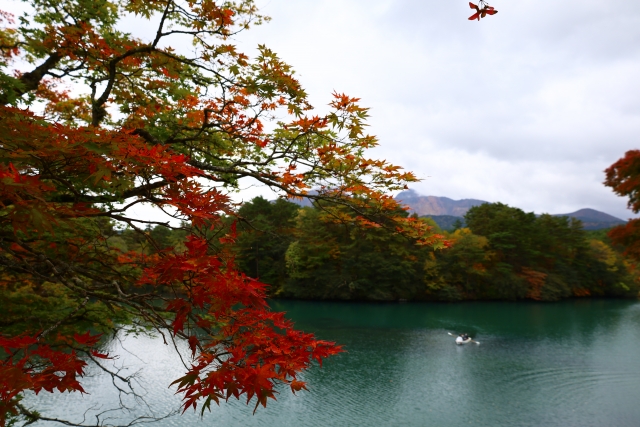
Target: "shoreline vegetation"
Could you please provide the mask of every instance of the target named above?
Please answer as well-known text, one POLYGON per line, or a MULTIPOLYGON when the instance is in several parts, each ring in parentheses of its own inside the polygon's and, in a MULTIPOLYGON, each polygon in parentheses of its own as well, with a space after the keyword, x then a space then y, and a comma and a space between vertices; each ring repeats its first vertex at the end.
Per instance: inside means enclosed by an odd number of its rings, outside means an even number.
MULTIPOLYGON (((443 235, 450 246, 439 250, 422 246, 386 227, 363 228, 348 220, 348 215, 336 217, 333 210, 326 210, 323 206, 303 207, 282 199, 271 201, 258 197, 240 207, 234 251, 239 269, 248 276, 268 284, 268 297, 280 299, 365 301, 423 301, 516 300, 557 301, 570 298, 600 297, 611 298, 637 298, 640 288, 637 263, 623 256, 624 247, 613 247, 604 230, 586 231, 578 219, 543 214, 538 216, 500 203, 488 203, 471 208, 465 216, 466 227, 443 231, 429 218, 418 218, 433 227, 432 232, 443 235)), ((179 230, 171 231, 161 226, 147 230, 164 247, 180 245, 183 238, 179 230)), ((117 237, 124 249, 146 250, 142 241, 133 233, 126 230, 117 237)))

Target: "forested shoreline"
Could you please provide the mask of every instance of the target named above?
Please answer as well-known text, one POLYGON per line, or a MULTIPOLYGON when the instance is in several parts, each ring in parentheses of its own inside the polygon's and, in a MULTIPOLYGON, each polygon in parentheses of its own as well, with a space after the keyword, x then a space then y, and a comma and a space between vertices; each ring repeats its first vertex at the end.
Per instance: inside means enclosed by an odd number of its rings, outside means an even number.
MULTIPOLYGON (((282 199, 271 201, 256 197, 238 210, 237 237, 234 249, 237 264, 242 272, 269 285, 268 292, 271 298, 368 301, 397 301, 528 300, 553 301, 575 297, 601 297, 636 298, 639 291, 636 263, 622 256, 623 248, 611 246, 605 231, 584 231, 580 220, 544 214, 539 216, 500 203, 486 204, 470 209, 465 218, 467 227, 443 232, 430 218, 415 218, 432 226, 432 232, 443 235, 449 243, 444 250, 423 246, 385 226, 366 228, 349 221, 347 216, 336 216, 335 210, 319 207, 302 207, 282 199)), ((148 231, 161 246, 171 247, 182 244, 183 233, 158 227, 148 231)), ((125 230, 118 238, 123 249, 152 250, 141 247, 147 242, 137 233, 125 230)))

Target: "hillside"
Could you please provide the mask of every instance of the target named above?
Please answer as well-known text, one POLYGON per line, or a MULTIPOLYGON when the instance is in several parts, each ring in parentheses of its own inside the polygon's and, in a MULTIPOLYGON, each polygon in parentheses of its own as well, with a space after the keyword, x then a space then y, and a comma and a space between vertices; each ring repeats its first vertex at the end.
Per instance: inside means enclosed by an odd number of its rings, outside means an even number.
POLYGON ((562 216, 573 217, 582 221, 583 223, 583 228, 587 230, 594 230, 615 227, 613 226, 622 225, 627 222, 603 212, 588 208, 581 209, 572 213, 564 214, 556 214, 553 216, 562 216))
MULTIPOLYGON (((487 202, 476 199, 470 199, 454 200, 446 197, 428 196, 423 196, 412 190, 408 190, 398 194, 395 198, 410 207, 410 213, 416 213, 420 216, 430 216, 443 230, 448 230, 452 229, 454 223, 457 218, 462 218, 470 208, 487 202)), ((574 212, 565 214, 554 214, 554 216, 562 216, 573 217, 582 221, 584 229, 590 230, 604 229, 627 223, 626 221, 600 211, 588 208, 584 208, 574 212)))
POLYGON ((416 213, 420 216, 443 215, 448 215, 458 217, 462 217, 470 208, 487 202, 482 200, 472 199, 454 200, 446 197, 428 196, 424 196, 420 195, 413 190, 408 190, 398 194, 395 199, 410 207, 410 213, 416 213))

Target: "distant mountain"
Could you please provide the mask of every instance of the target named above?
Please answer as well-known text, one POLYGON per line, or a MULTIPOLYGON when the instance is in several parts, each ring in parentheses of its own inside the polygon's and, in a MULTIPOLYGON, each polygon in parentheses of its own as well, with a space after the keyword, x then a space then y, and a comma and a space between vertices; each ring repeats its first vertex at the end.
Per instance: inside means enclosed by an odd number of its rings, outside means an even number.
POLYGON ((572 213, 564 214, 556 214, 552 216, 560 216, 573 217, 582 221, 584 229, 589 230, 603 229, 625 224, 626 221, 602 212, 593 209, 585 208, 586 209, 581 209, 572 213))
MULTIPOLYGON (((416 213, 420 216, 429 216, 444 230, 451 230, 456 219, 463 217, 470 208, 487 202, 475 199, 470 199, 454 200, 446 197, 428 196, 424 196, 420 195, 413 190, 408 190, 400 193, 394 198, 410 208, 409 212, 416 213)), ((553 216, 562 216, 573 217, 582 221, 584 230, 592 230, 608 228, 626 223, 626 221, 593 209, 585 208, 572 213, 564 214, 556 214, 553 216)))
POLYGON ((482 200, 472 199, 454 200, 446 197, 428 196, 424 196, 420 195, 413 190, 408 190, 398 194, 395 199, 410 207, 410 213, 416 213, 420 216, 446 215, 458 217, 464 216, 469 209, 474 206, 480 205, 487 202, 482 200))
POLYGON ((302 198, 304 199, 286 199, 288 202, 293 203, 301 207, 311 207, 313 206, 312 202, 308 199, 306 198, 302 198))

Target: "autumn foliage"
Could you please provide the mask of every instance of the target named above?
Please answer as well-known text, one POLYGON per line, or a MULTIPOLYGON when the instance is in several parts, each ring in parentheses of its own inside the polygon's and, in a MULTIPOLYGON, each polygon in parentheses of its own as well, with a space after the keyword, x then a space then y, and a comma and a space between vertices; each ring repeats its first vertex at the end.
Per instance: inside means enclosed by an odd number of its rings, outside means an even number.
POLYGON ((325 202, 326 212, 363 228, 385 227, 427 245, 443 245, 426 224, 407 218, 388 192, 404 188, 416 177, 384 161, 365 157, 366 151, 378 142, 365 132, 367 110, 354 98, 335 92, 328 114, 315 114, 291 68, 262 45, 253 59, 237 50, 228 37, 266 20, 250 0, 230 2, 154 0, 31 0, 28 18, 16 25, 11 15, 3 11, 0 37, 0 349, 0 425, 5 425, 8 415, 48 420, 19 402, 23 391, 83 391, 81 380, 88 364, 102 365, 114 355, 100 351, 100 336, 128 325, 155 330, 167 342, 176 338, 187 341, 193 355, 189 370, 174 382, 184 397, 184 410, 242 396, 260 405, 275 397, 274 384, 287 383, 294 392, 306 388, 298 375, 309 366, 341 351, 340 347, 297 330, 279 313, 272 313, 265 302, 265 285, 236 271, 234 253, 227 248, 236 239, 235 226, 227 223, 238 215, 228 196, 244 178, 272 188, 285 197, 308 197, 325 202), (178 229, 186 236, 179 245, 162 246, 149 229, 178 229), (125 15, 149 29, 147 38, 137 38, 121 30, 117 23, 125 15), (163 210, 173 221, 156 221, 131 213, 143 203, 163 210), (141 243, 136 250, 119 245, 122 229, 135 234, 141 243), (188 38, 191 48, 171 46, 171 40, 188 38))
MULTIPOLYGON (((606 177, 605 181, 605 185, 611 187, 616 194, 629 198, 628 207, 635 213, 640 212, 640 150, 630 150, 625 153, 625 156, 617 161, 605 170, 606 177)), ((618 244, 625 247, 625 254, 636 260, 640 260, 640 219, 631 219, 623 226, 619 226, 614 228, 609 232, 609 236, 614 244, 618 244)))

